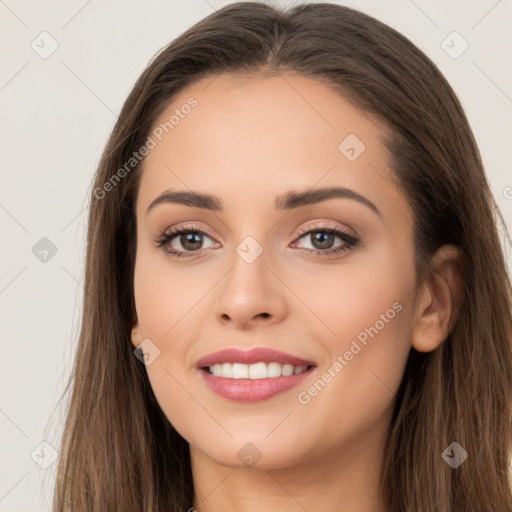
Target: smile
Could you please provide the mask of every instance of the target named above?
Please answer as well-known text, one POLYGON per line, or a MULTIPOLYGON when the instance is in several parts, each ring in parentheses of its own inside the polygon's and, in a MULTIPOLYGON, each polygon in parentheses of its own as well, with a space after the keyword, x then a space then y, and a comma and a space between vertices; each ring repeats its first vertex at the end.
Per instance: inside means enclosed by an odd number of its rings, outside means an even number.
POLYGON ((233 379, 248 379, 253 380, 271 378, 276 378, 284 376, 289 376, 301 374, 307 370, 309 366, 294 366, 290 364, 283 364, 276 362, 260 362, 253 364, 231 363, 227 362, 222 364, 215 364, 207 368, 209 372, 215 376, 233 379))
POLYGON ((229 348, 204 356, 196 362, 196 367, 203 382, 214 393, 226 399, 241 402, 256 402, 271 398, 295 387, 317 369, 315 362, 290 354, 265 347, 258 347, 247 350, 242 350, 235 348, 229 348))

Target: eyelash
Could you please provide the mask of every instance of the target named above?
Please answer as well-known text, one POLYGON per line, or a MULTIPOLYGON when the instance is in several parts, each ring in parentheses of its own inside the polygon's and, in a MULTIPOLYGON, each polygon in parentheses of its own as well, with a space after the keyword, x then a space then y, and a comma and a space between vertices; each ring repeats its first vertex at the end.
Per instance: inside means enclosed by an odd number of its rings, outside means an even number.
MULTIPOLYGON (((316 223, 311 227, 305 228, 299 232, 297 238, 299 239, 313 233, 319 232, 332 234, 338 237, 344 241, 346 245, 333 249, 324 250, 300 248, 298 250, 314 257, 334 256, 352 249, 358 245, 360 241, 359 239, 345 231, 328 224, 316 223)), ((197 254, 202 251, 188 251, 194 253, 190 256, 186 256, 186 251, 176 251, 167 247, 173 239, 182 234, 200 234, 211 238, 208 234, 195 225, 185 225, 178 228, 171 228, 167 231, 161 234, 155 241, 155 246, 162 249, 168 255, 173 258, 184 258, 192 257, 197 254)))

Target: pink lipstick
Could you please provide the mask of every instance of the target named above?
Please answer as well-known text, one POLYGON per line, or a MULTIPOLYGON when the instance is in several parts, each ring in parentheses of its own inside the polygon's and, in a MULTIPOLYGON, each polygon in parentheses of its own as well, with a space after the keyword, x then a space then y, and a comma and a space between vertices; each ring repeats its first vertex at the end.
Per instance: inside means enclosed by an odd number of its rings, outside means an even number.
POLYGON ((271 398, 296 386, 314 371, 316 364, 308 360, 282 352, 264 348, 256 348, 248 351, 243 351, 235 349, 228 349, 213 353, 200 359, 196 364, 206 385, 215 393, 225 398, 241 402, 255 402, 271 398))

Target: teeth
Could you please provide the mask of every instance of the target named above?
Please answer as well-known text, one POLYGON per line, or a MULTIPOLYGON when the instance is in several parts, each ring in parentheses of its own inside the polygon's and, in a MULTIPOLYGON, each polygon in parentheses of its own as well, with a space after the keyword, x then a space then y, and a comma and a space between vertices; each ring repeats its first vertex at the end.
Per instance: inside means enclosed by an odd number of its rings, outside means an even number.
POLYGON ((233 364, 232 367, 232 378, 235 379, 249 378, 249 368, 247 365, 241 364, 233 364))
POLYGON ((268 377, 280 377, 282 374, 282 365, 276 362, 272 362, 267 365, 268 369, 268 377))
MULTIPOLYGON (((267 364, 266 364, 262 362, 260 363, 253 364, 248 366, 249 377, 251 379, 258 379, 267 378, 268 374, 267 364)), ((242 366, 246 366, 248 365, 240 365, 242 366)))
POLYGON ((282 375, 285 376, 290 376, 294 374, 294 368, 292 365, 286 364, 282 366, 282 375))
POLYGON ((221 371, 222 375, 227 376, 225 377, 231 378, 233 377, 233 373, 232 366, 230 363, 225 363, 221 365, 221 371))
POLYGON ((295 367, 289 364, 282 364, 275 362, 268 363, 261 362, 250 365, 237 363, 230 363, 216 364, 208 368, 214 376, 237 379, 251 379, 253 380, 267 378, 275 378, 275 377, 296 375, 302 373, 307 370, 307 366, 299 366, 295 367))

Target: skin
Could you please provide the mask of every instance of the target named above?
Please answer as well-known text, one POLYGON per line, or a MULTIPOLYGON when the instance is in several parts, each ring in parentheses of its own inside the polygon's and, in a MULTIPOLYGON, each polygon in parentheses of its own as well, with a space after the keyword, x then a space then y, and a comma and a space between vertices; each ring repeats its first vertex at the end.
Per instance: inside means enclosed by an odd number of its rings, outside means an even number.
POLYGON ((457 248, 445 246, 433 258, 435 274, 422 287, 416 287, 413 242, 413 214, 409 202, 393 183, 388 151, 380 140, 385 128, 359 111, 322 82, 290 73, 271 78, 222 75, 196 82, 176 96, 156 124, 164 122, 192 96, 199 102, 150 152, 145 160, 136 207, 138 241, 134 281, 137 319, 131 335, 135 347, 148 338, 161 352, 146 368, 156 398, 167 418, 190 444, 195 493, 193 506, 200 511, 297 511, 301 510, 390 511, 385 495, 378 489, 384 450, 396 394, 411 347, 424 352, 434 350, 450 333, 450 316, 459 280, 457 248), (203 382, 194 364, 200 357, 225 348, 247 349, 268 346, 316 362, 317 370, 296 388, 264 401, 241 404, 216 395, 203 382), (366 328, 374 325, 396 302, 403 308, 353 357, 307 405, 299 402, 297 393, 308 390, 366 328), (336 198, 288 211, 274 210, 274 198, 287 192, 338 185, 354 190, 373 202, 381 215, 351 198, 336 198), (354 232, 361 243, 338 255, 315 257, 297 248, 326 250, 347 244, 337 236, 323 249, 308 235, 298 237, 299 228, 314 228, 316 222, 354 232), (195 251, 185 249, 176 236, 171 246, 191 256, 175 260, 155 245, 155 240, 170 227, 191 223, 208 233, 195 251), (224 211, 211 211, 174 204, 160 204, 146 214, 149 204, 168 188, 214 194, 224 203, 224 211), (337 147, 351 133, 365 143, 365 150, 352 162, 337 147), (249 264, 235 250, 248 235, 255 239, 264 252, 249 264), (236 454, 250 441, 262 456, 248 467, 236 454))

